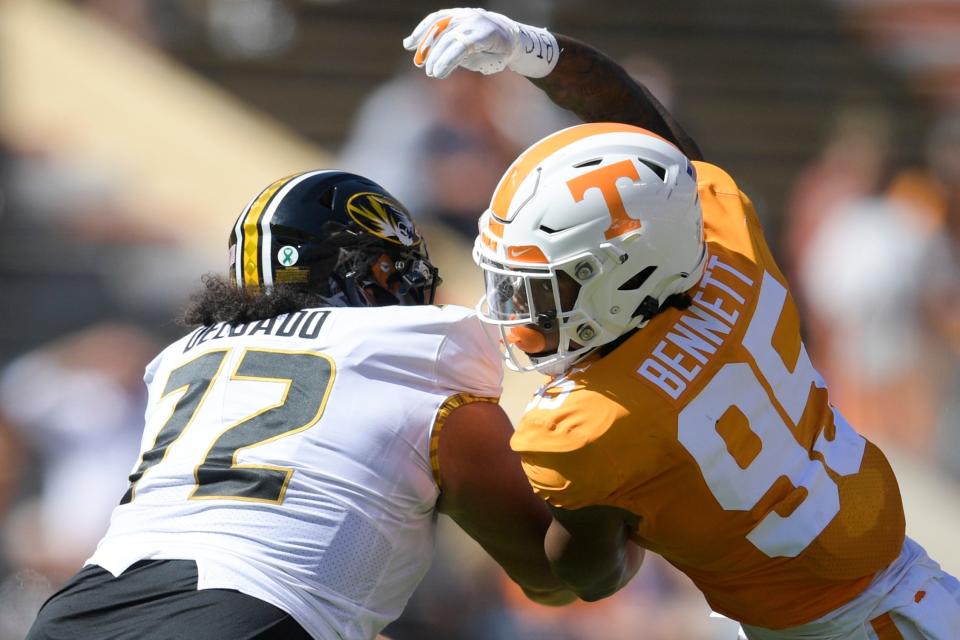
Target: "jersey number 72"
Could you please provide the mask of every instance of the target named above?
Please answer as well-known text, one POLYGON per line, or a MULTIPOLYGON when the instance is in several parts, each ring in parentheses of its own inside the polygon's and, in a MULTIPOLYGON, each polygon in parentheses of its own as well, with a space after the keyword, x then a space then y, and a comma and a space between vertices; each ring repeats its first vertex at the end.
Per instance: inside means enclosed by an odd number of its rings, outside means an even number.
MULTIPOLYGON (((261 445, 308 429, 321 418, 335 375, 335 365, 330 357, 320 353, 255 349, 245 349, 229 381, 243 380, 286 383, 286 387, 279 401, 229 426, 215 437, 194 471, 195 483, 189 499, 227 499, 281 504, 294 469, 273 465, 237 464, 237 454, 244 449, 261 445)), ((163 462, 174 443, 192 424, 211 389, 220 376, 230 349, 206 352, 173 370, 164 388, 163 397, 181 392, 170 416, 158 432, 152 447, 143 453, 140 464, 130 476, 130 486, 121 500, 122 505, 135 499, 137 485, 148 470, 163 462)))

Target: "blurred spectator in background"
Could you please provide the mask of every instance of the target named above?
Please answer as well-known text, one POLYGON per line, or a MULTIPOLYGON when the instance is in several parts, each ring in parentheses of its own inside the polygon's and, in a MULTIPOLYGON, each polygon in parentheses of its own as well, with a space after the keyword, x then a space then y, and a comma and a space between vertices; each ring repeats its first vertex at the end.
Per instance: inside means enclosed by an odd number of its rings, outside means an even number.
POLYGON ((476 230, 476 223, 503 171, 517 154, 542 135, 572 123, 570 116, 554 106, 539 92, 521 79, 506 77, 484 78, 464 73, 454 74, 446 84, 405 71, 374 91, 359 110, 350 135, 341 152, 339 164, 347 170, 361 172, 383 184, 425 221, 440 223, 471 242, 476 230))
POLYGON ((110 513, 126 489, 128 473, 137 459, 145 400, 143 369, 159 348, 152 337, 134 326, 102 323, 61 339, 14 360, 0 374, 0 456, 23 464, 0 465, 0 488, 18 483, 29 489, 2 518, 3 540, 2 554, 9 571, 0 587, 0 593, 19 593, 17 598, 0 598, 0 639, 22 638, 43 600, 88 558, 108 525, 110 513))
POLYGON ((867 437, 905 445, 919 452, 930 448, 931 401, 923 384, 925 376, 919 303, 921 264, 925 241, 924 233, 909 214, 910 206, 888 198, 882 193, 889 181, 891 124, 889 116, 879 108, 861 105, 840 111, 822 152, 798 177, 787 207, 785 251, 792 281, 796 284, 798 304, 806 317, 811 356, 831 386, 835 402, 854 424, 860 425, 867 437), (910 437, 903 433, 902 425, 912 424, 910 437), (890 391, 902 388, 909 401, 890 391))
POLYGON ((815 319, 818 363, 835 394, 835 401, 851 421, 861 426, 868 438, 923 455, 932 453, 932 410, 934 399, 930 382, 929 345, 924 334, 920 302, 923 282, 922 260, 926 251, 927 237, 902 204, 880 195, 857 198, 835 206, 811 241, 806 260, 801 265, 800 280, 805 286, 808 316, 815 319))
MULTIPOLYGON (((455 73, 443 83, 406 70, 371 93, 359 110, 347 140, 340 153, 340 166, 372 177, 394 193, 425 221, 441 223, 471 243, 476 234, 477 218, 489 205, 489 197, 507 166, 523 150, 547 134, 579 122, 573 115, 559 108, 523 79, 506 73, 487 77, 469 73, 455 73)), ((673 79, 667 67, 648 55, 628 55, 624 66, 633 77, 646 84, 668 109, 673 103, 673 79)))
POLYGON ((927 144, 927 177, 930 189, 917 191, 916 203, 922 220, 930 221, 929 225, 933 230, 930 246, 924 262, 924 311, 938 343, 933 355, 934 383, 939 391, 936 424, 936 451, 942 467, 960 481, 960 113, 954 113, 938 122, 932 129, 927 144))
MULTIPOLYGON (((810 247, 822 224, 847 202, 877 193, 882 186, 889 170, 889 150, 891 134, 889 117, 879 109, 863 106, 845 108, 838 112, 820 154, 801 171, 787 200, 784 231, 785 260, 789 279, 793 282, 798 305, 805 311, 804 281, 800 275, 808 260, 810 247)), ((817 343, 817 328, 809 328, 812 346, 817 343)))
MULTIPOLYGON (((5 232, 0 235, 0 296, 4 301, 4 322, 0 327, 0 364, 50 339, 106 319, 142 319, 158 328, 172 315, 171 307, 179 303, 180 292, 175 290, 195 259, 181 251, 170 229, 161 227, 162 215, 137 215, 119 202, 123 179, 122 171, 80 160, 42 146, 30 147, 6 143, 0 189, 0 214, 5 232), (178 260, 171 260, 171 252, 177 252, 178 260)), ((150 211, 150 203, 144 203, 142 209, 150 211)))
POLYGON ((284 0, 70 0, 80 7, 94 12, 104 20, 135 38, 160 48, 173 49, 186 45, 194 46, 202 42, 221 58, 237 60, 253 60, 271 57, 288 49, 297 36, 298 22, 293 6, 284 0))
POLYGON ((925 166, 892 173, 888 157, 889 123, 878 111, 863 110, 844 114, 823 153, 797 181, 788 218, 787 249, 809 321, 811 350, 835 393, 835 402, 872 437, 929 460, 940 458, 944 465, 960 473, 958 409, 956 317, 960 317, 960 273, 956 265, 956 235, 950 232, 952 212, 960 199, 960 119, 945 119, 929 132, 925 166))

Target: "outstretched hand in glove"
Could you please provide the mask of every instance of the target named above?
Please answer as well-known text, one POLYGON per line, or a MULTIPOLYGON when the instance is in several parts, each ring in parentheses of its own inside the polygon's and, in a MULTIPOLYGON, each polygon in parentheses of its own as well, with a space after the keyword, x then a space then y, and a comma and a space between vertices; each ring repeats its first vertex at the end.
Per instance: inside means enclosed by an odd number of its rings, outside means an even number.
POLYGON ((426 16, 403 42, 404 48, 415 52, 414 63, 423 68, 428 76, 443 79, 459 67, 485 74, 497 73, 507 68, 528 77, 543 77, 550 73, 556 64, 559 53, 556 37, 545 29, 521 24, 501 14, 473 8, 454 8, 437 11, 426 16))

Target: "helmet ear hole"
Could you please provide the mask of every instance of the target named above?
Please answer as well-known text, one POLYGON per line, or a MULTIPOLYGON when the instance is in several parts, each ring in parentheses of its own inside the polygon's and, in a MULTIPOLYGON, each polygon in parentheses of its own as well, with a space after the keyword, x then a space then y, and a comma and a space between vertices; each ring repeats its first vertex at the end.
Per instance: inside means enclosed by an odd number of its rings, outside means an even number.
POLYGON ((332 210, 337 190, 335 186, 332 186, 327 189, 319 196, 318 201, 319 204, 324 207, 332 210))

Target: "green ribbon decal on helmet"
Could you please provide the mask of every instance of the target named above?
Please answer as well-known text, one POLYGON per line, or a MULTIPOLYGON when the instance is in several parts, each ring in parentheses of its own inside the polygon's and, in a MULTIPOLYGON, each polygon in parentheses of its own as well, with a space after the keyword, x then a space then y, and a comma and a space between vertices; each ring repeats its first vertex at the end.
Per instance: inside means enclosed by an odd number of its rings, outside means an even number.
POLYGON ((277 255, 277 259, 281 266, 291 266, 296 264, 299 259, 299 254, 295 246, 282 246, 277 255))

